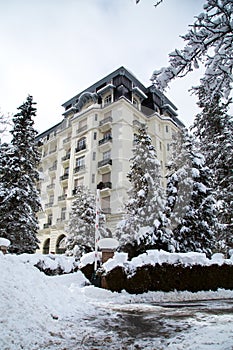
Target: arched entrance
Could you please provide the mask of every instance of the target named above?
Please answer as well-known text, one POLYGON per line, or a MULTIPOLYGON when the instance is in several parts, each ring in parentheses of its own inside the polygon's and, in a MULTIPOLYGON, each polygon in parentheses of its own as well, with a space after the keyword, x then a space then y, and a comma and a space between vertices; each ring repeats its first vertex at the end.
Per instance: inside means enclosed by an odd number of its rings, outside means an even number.
POLYGON ((44 241, 42 253, 45 254, 49 254, 50 242, 50 238, 48 238, 44 241))
POLYGON ((65 237, 67 237, 63 234, 61 235, 57 238, 56 247, 56 254, 64 254, 66 250, 65 245, 65 237))

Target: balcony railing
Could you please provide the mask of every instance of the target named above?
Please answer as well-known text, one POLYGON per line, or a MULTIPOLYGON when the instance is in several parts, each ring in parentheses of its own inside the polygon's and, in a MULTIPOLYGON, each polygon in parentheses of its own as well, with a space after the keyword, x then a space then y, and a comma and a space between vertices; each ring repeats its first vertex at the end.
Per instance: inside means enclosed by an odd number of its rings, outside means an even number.
POLYGON ((76 173, 80 171, 85 169, 85 164, 81 165, 80 165, 74 168, 74 173, 76 173))
POLYGON ((70 153, 67 154, 61 158, 62 161, 66 161, 66 160, 70 159, 70 153))
POLYGON ((64 195, 58 196, 58 201, 62 201, 66 199, 67 198, 67 194, 62 194, 64 195))
POLYGON ((61 182, 62 181, 68 179, 69 175, 68 173, 66 174, 65 174, 61 176, 60 177, 61 182))
POLYGON ((48 185, 47 186, 48 191, 50 189, 54 189, 55 188, 55 184, 53 183, 48 185))
POLYGON ((111 208, 102 208, 102 212, 105 214, 111 214, 111 208))
POLYGON ((75 150, 75 152, 79 152, 79 151, 87 149, 86 148, 86 144, 82 144, 84 145, 78 146, 75 150))
POLYGON ((50 202, 45 204, 45 208, 49 208, 53 206, 53 202, 50 202))
POLYGON ((44 229, 46 229, 50 227, 51 225, 51 223, 45 223, 43 226, 44 229))
POLYGON ((101 145, 108 142, 112 142, 112 137, 113 136, 109 135, 103 138, 104 139, 99 140, 99 145, 101 145))
POLYGON ((97 186, 97 188, 101 190, 106 189, 111 189, 112 187, 112 182, 100 182, 97 186))
POLYGON ((99 168, 106 165, 112 165, 112 159, 105 159, 103 160, 98 162, 98 168, 99 168))
POLYGON ((47 170, 52 171, 58 170, 57 169, 57 165, 54 165, 47 170))
POLYGON ((57 147, 55 147, 55 148, 49 151, 49 154, 55 153, 57 151, 57 147))
POLYGON ((78 134, 86 130, 87 130, 87 125, 83 125, 85 126, 78 128, 80 129, 77 129, 76 133, 78 134))
POLYGON ((107 117, 99 122, 99 126, 103 126, 103 125, 108 123, 112 123, 113 120, 112 117, 108 116, 110 117, 107 117))
POLYGON ((63 144, 67 143, 71 140, 71 136, 67 137, 67 138, 63 140, 63 144))

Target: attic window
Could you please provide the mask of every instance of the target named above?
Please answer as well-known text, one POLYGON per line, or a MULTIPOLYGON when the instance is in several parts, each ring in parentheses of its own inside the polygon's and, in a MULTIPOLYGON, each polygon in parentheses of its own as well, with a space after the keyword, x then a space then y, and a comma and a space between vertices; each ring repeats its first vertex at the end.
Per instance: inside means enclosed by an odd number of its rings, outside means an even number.
POLYGON ((111 103, 112 99, 111 94, 107 95, 104 99, 104 106, 105 106, 111 103))

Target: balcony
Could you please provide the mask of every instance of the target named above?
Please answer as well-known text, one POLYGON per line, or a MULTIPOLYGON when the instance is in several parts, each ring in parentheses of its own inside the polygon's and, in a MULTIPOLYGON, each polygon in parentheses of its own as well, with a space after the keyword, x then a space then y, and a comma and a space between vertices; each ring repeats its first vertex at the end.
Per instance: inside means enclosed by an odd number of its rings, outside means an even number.
POLYGON ((76 153, 86 149, 86 144, 84 144, 82 145, 77 147, 75 150, 76 153))
POLYGON ((113 120, 111 116, 107 117, 99 122, 99 127, 102 133, 103 132, 104 132, 110 129, 111 127, 112 122, 113 120))
POLYGON ((87 130, 87 125, 83 125, 85 126, 79 128, 78 130, 77 128, 76 134, 79 134, 87 130))
POLYGON ((70 142, 71 140, 71 136, 68 137, 63 140, 63 145, 70 142))
POLYGON ((98 163, 98 169, 101 174, 108 172, 112 171, 111 170, 112 163, 112 159, 105 159, 99 162, 98 163))
POLYGON ((53 165, 51 168, 50 166, 48 170, 50 171, 48 172, 55 172, 57 169, 57 165, 53 165))
POLYGON ((109 196, 112 188, 112 182, 101 182, 97 185, 97 189, 100 189, 102 195, 107 196, 109 196))
POLYGON ((51 225, 51 223, 46 223, 43 225, 43 229, 48 229, 51 225))
POLYGON ((111 214, 111 208, 102 208, 102 213, 105 214, 111 214))
POLYGON ((63 161, 63 162, 70 159, 70 153, 67 154, 60 159, 63 161))
POLYGON ((58 201, 62 201, 66 200, 67 196, 67 194, 64 194, 58 197, 58 201))
POLYGON ((60 177, 60 181, 63 181, 68 180, 69 174, 67 173, 61 176, 60 177))
POLYGON ((135 119, 134 121, 133 119, 133 126, 139 129, 144 127, 145 125, 146 124, 142 123, 135 119))
POLYGON ((53 206, 54 202, 48 202, 50 203, 46 203, 45 206, 46 210, 48 208, 51 208, 53 206))
POLYGON ((47 190, 51 190, 55 188, 55 183, 53 183, 48 185, 47 185, 46 189, 47 187, 47 190))
POLYGON ((74 173, 81 172, 79 171, 84 171, 85 169, 85 164, 77 166, 74 168, 74 173))
POLYGON ((57 151, 57 147, 55 147, 55 148, 49 151, 49 155, 50 155, 56 152, 57 151))

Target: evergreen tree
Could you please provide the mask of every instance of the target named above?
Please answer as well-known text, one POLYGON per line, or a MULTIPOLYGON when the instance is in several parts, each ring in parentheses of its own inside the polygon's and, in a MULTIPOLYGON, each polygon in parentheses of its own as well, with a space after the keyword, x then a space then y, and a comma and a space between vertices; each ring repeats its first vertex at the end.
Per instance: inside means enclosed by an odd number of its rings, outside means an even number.
POLYGON ((202 85, 199 89, 199 106, 202 110, 195 118, 193 129, 195 134, 199 140, 201 152, 205 155, 207 164, 213 172, 212 183, 213 188, 215 188, 217 193, 218 209, 218 219, 220 223, 218 234, 218 241, 222 243, 223 247, 233 248, 233 221, 232 217, 233 207, 233 155, 232 151, 233 147, 233 119, 227 113, 231 100, 226 103, 221 102, 221 95, 215 95, 211 102, 207 104, 204 97, 206 92, 202 85))
POLYGON ((146 132, 145 126, 144 128, 139 129, 138 134, 133 152, 133 156, 131 160, 130 171, 128 177, 131 184, 131 187, 128 192, 129 198, 125 206, 126 212, 124 219, 118 226, 116 234, 120 237, 120 242, 122 246, 131 247, 134 251, 133 255, 134 255, 156 246, 159 240, 157 233, 157 229, 164 220, 163 210, 164 206, 164 191, 160 183, 161 179, 160 168, 160 164, 157 158, 156 151, 153 145, 152 145, 150 136, 146 132))
POLYGON ((19 112, 13 116, 12 140, 10 145, 5 144, 1 146, 1 155, 5 155, 1 158, 0 165, 1 188, 0 207, 0 236, 11 240, 10 252, 19 254, 22 253, 33 253, 38 247, 38 240, 36 236, 38 228, 38 224, 36 214, 40 209, 40 203, 35 184, 39 177, 37 168, 40 158, 39 153, 37 149, 35 140, 36 132, 33 127, 34 123, 33 118, 36 114, 36 110, 33 106, 34 104, 32 96, 28 96, 26 102, 18 108, 19 112))
POLYGON ((173 237, 172 242, 176 251, 181 252, 188 252, 190 251, 203 252, 210 256, 214 248, 215 238, 216 216, 216 202, 214 197, 214 193, 211 187, 211 170, 206 166, 204 156, 196 151, 192 138, 184 131, 182 137, 183 141, 181 147, 181 152, 173 162, 170 176, 168 178, 168 193, 166 211, 170 217, 170 226, 173 233, 173 237))
MULTIPOLYGON (((66 255, 74 255, 79 257, 83 254, 94 250, 95 240, 95 231, 96 209, 96 198, 87 187, 83 186, 78 186, 76 189, 76 197, 72 203, 70 217, 67 229, 68 236, 66 240, 66 255)), ((105 218, 103 214, 100 214, 100 219, 99 226, 100 234, 103 238, 107 236, 107 232, 104 225, 105 218)))

